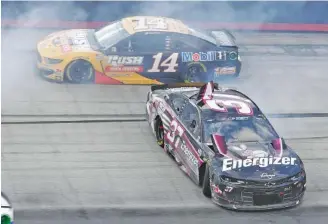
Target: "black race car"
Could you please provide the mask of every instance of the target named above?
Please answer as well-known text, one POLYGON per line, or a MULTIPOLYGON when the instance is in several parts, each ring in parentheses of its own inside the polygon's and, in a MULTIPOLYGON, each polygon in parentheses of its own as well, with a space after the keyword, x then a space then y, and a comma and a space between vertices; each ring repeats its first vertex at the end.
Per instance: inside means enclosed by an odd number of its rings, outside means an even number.
POLYGON ((210 197, 215 203, 224 207, 239 210, 262 210, 289 207, 297 205, 301 202, 306 188, 306 175, 303 163, 299 156, 293 151, 277 133, 256 104, 248 97, 237 90, 221 88, 217 84, 211 83, 169 84, 152 86, 147 98, 146 110, 147 118, 159 144, 169 155, 175 159, 181 169, 188 174, 193 181, 200 185, 205 196, 210 197))

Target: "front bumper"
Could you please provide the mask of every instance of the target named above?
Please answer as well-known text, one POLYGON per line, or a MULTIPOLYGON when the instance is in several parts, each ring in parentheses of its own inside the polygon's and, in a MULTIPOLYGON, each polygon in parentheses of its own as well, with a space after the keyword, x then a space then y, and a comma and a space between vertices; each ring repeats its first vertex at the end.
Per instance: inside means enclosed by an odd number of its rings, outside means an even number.
POLYGON ((212 201, 216 204, 222 207, 229 209, 243 211, 255 211, 271 210, 287 208, 293 207, 298 205, 301 204, 304 194, 304 192, 299 196, 290 201, 275 204, 256 206, 258 205, 246 205, 242 203, 236 202, 230 202, 220 198, 212 198, 212 201))
POLYGON ((305 180, 296 183, 280 184, 282 185, 271 187, 258 187, 236 186, 233 187, 221 184, 216 186, 212 185, 211 187, 212 193, 212 201, 218 205, 229 209, 245 211, 260 210, 268 210, 279 209, 297 206, 297 205, 301 204, 306 188, 305 180))
POLYGON ((49 81, 58 82, 63 82, 64 80, 63 70, 56 68, 55 67, 54 65, 49 65, 44 63, 40 54, 37 51, 37 61, 36 66, 38 74, 43 78, 49 81))

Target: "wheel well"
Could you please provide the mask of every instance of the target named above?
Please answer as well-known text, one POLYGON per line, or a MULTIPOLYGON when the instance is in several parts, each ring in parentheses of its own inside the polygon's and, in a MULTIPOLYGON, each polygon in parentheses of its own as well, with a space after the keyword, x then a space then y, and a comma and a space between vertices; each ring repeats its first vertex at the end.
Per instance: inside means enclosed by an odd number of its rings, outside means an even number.
POLYGON ((204 176, 206 168, 206 163, 204 162, 199 168, 199 185, 202 186, 203 184, 204 176))
POLYGON ((155 120, 155 127, 157 127, 159 121, 162 122, 162 121, 159 115, 156 116, 154 122, 155 120))

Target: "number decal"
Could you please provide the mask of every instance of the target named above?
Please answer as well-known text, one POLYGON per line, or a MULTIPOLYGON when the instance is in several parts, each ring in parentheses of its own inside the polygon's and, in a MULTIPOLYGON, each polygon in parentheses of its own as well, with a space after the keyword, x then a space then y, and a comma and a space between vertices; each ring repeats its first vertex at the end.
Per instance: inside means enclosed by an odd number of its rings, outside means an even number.
POLYGON ((234 187, 228 186, 225 188, 225 192, 232 192, 233 188, 234 187))
POLYGON ((172 121, 170 125, 170 130, 168 130, 167 134, 166 138, 167 136, 168 141, 176 147, 178 147, 178 145, 182 136, 184 132, 183 128, 180 126, 176 120, 172 120, 172 121), (177 138, 175 142, 175 137, 177 136, 181 137, 179 138, 177 138))
POLYGON ((168 26, 164 18, 148 18, 142 17, 137 20, 133 20, 136 21, 136 25, 134 28, 134 30, 138 31, 139 30, 156 29, 159 30, 167 30, 168 28, 168 26))
POLYGON ((79 32, 77 33, 76 33, 74 37, 72 39, 74 45, 87 45, 88 43, 86 36, 86 34, 79 32))
POLYGON ((228 112, 227 108, 228 106, 233 107, 236 109, 238 114, 245 115, 252 115, 253 113, 253 111, 251 107, 246 103, 241 101, 233 100, 228 100, 208 99, 210 100, 205 100, 206 104, 212 109, 216 111, 223 112, 228 112))
POLYGON ((73 39, 73 44, 76 45, 87 45, 87 41, 84 39, 73 39))
POLYGON ((167 68, 162 71, 164 72, 176 72, 176 68, 178 65, 178 63, 177 62, 179 53, 172 53, 168 58, 161 62, 163 55, 163 53, 159 53, 153 56, 154 60, 154 62, 152 68, 147 71, 150 72, 161 72, 160 68, 158 67, 162 67, 167 68))

